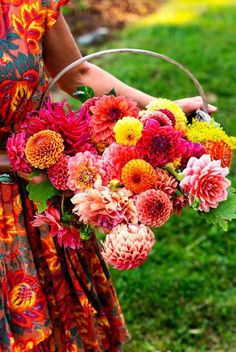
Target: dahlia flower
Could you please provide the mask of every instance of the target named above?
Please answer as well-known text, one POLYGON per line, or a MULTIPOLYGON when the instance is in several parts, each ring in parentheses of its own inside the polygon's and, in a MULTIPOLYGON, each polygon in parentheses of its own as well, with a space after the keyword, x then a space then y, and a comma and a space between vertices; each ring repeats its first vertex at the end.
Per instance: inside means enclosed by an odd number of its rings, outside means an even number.
POLYGON ((177 215, 181 215, 183 208, 187 206, 188 205, 189 205, 188 197, 185 195, 181 194, 179 195, 173 199, 173 213, 174 211, 177 215))
POLYGON ((89 121, 92 114, 90 108, 95 105, 95 103, 102 97, 94 97, 85 101, 81 106, 79 110, 78 118, 84 121, 89 121))
POLYGON ((80 249, 83 246, 82 241, 80 237, 80 231, 74 227, 65 225, 64 227, 55 234, 53 235, 57 235, 57 239, 60 246, 66 248, 76 249, 80 249))
POLYGON ((78 153, 73 157, 69 157, 68 168, 68 178, 67 185, 70 190, 75 191, 83 191, 90 188, 94 186, 96 182, 102 183, 105 179, 106 173, 106 165, 102 157, 91 153, 88 150, 83 153, 78 153))
POLYGON ((160 167, 168 163, 172 162, 183 154, 183 147, 181 135, 181 131, 177 131, 171 126, 165 126, 161 127, 157 121, 151 119, 147 121, 147 122, 143 130, 142 137, 138 142, 136 147, 139 151, 141 156, 154 167, 160 167))
POLYGON ((147 110, 155 111, 160 109, 163 113, 163 110, 167 110, 171 112, 174 116, 176 121, 175 127, 176 129, 185 131, 186 130, 187 120, 185 113, 183 111, 177 104, 170 100, 161 98, 159 98, 151 101, 147 106, 147 110))
POLYGON ((130 99, 126 98, 122 96, 114 97, 116 96, 104 96, 94 103, 96 104, 90 108, 92 114, 90 120, 90 125, 93 131, 93 140, 97 143, 102 141, 111 144, 114 140, 114 134, 113 129, 116 122, 126 116, 138 117, 139 110, 136 103, 130 99))
POLYGON ((136 118, 127 116, 117 121, 113 129, 113 130, 115 134, 115 139, 118 144, 128 145, 133 146, 135 146, 138 140, 141 138, 142 134, 143 124, 136 118))
POLYGON ((84 192, 78 193, 72 197, 71 201, 75 206, 73 211, 79 218, 84 224, 88 224, 92 226, 96 226, 106 233, 110 232, 114 227, 123 222, 130 223, 137 223, 137 219, 136 210, 135 206, 131 197, 131 193, 125 189, 120 189, 114 192, 109 190, 107 187, 102 186, 102 187, 90 189, 84 192))
POLYGON ((215 123, 202 122, 194 119, 191 125, 188 125, 187 138, 193 142, 200 143, 205 143, 209 141, 216 141, 218 142, 223 141, 229 145, 234 150, 234 146, 233 142, 232 137, 229 137, 221 127, 215 125, 215 123))
POLYGON ((124 186, 132 192, 136 194, 143 192, 154 187, 155 186, 156 178, 156 172, 154 168, 148 163, 145 161, 141 159, 133 159, 135 160, 131 160, 123 167, 121 175, 121 180, 124 186))
POLYGON ((57 162, 53 166, 49 167, 47 171, 48 177, 50 181, 56 189, 61 190, 67 190, 68 188, 67 184, 68 174, 68 168, 69 156, 67 156, 63 154, 57 162))
POLYGON ((32 223, 33 228, 34 227, 38 227, 46 224, 50 226, 52 236, 55 236, 59 231, 63 230, 62 226, 60 224, 60 213, 56 208, 52 207, 48 207, 48 209, 43 213, 45 214, 39 214, 35 215, 35 219, 32 223))
POLYGON ((137 149, 134 147, 119 145, 115 143, 112 143, 105 151, 103 154, 103 157, 107 165, 107 175, 110 180, 112 179, 116 179, 121 180, 121 173, 122 169, 127 162, 133 159, 138 159, 140 155, 137 149))
POLYGON ((106 240, 103 244, 102 254, 106 262, 115 268, 121 270, 126 270, 133 269, 141 265, 145 261, 153 246, 155 241, 154 235, 152 231, 143 225, 126 225, 122 224, 117 226, 112 232, 112 233, 106 236, 106 240))
POLYGON ((185 168, 190 157, 194 157, 199 158, 204 154, 206 154, 206 151, 204 147, 199 143, 195 143, 189 140, 182 139, 183 146, 184 152, 182 155, 180 162, 180 166, 183 168, 185 168))
POLYGON ((14 171, 19 171, 29 173, 33 172, 32 171, 32 169, 30 165, 25 156, 25 154, 26 138, 25 133, 21 132, 22 133, 15 134, 8 138, 6 146, 7 153, 11 164, 14 171))
POLYGON ((159 227, 168 221, 171 215, 172 211, 172 203, 167 194, 160 190, 156 190, 152 189, 142 193, 137 196, 136 205, 138 213, 138 217, 140 222, 148 226, 155 227, 159 227))
POLYGON ((233 152, 232 154, 232 149, 228 144, 223 141, 218 141, 220 142, 214 141, 209 141, 204 144, 205 152, 205 153, 210 155, 213 160, 221 160, 221 163, 222 167, 226 167, 226 166, 230 168, 232 162, 233 152))
POLYGON ((155 189, 160 190, 166 193, 170 198, 176 193, 178 186, 178 182, 175 177, 170 174, 167 170, 159 169, 161 168, 156 168, 156 176, 155 189))
POLYGON ((161 126, 175 125, 175 119, 174 115, 170 112, 171 116, 173 116, 173 123, 172 121, 167 114, 159 110, 155 111, 147 110, 142 110, 139 115, 141 119, 141 121, 145 126, 145 124, 148 119, 153 119, 157 121, 160 125, 161 126))
POLYGON ((55 164, 62 155, 64 150, 64 146, 62 137, 57 133, 53 131, 49 130, 44 130, 35 134, 29 138, 26 144, 25 153, 28 162, 36 168, 41 169, 47 168, 55 164))
POLYGON ((65 101, 57 103, 53 103, 49 98, 42 109, 37 110, 27 115, 23 125, 23 129, 28 137, 42 130, 49 129, 58 133, 63 137, 66 154, 73 155, 78 152, 82 152, 86 150, 96 153, 96 149, 91 142, 91 129, 89 126, 89 121, 86 114, 80 113, 80 111, 75 112, 71 110, 70 105, 65 101))
POLYGON ((205 154, 198 159, 194 157, 190 158, 186 167, 183 171, 184 179, 180 182, 180 186, 185 193, 188 197, 191 206, 196 198, 200 201, 199 210, 209 212, 211 208, 218 208, 219 203, 227 199, 227 188, 230 187, 231 183, 226 177, 229 173, 228 167, 222 167, 220 160, 215 161, 214 159, 212 162, 210 155, 205 154))

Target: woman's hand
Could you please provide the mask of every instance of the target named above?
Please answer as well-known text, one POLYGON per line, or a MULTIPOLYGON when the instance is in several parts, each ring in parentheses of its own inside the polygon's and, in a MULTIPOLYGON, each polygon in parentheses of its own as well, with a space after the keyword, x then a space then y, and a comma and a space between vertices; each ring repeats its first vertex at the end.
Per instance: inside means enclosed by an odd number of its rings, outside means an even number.
POLYGON ((18 176, 19 176, 29 182, 34 184, 38 184, 43 182, 47 180, 47 176, 45 172, 44 174, 43 171, 39 176, 35 176, 31 179, 29 179, 29 174, 27 173, 21 172, 19 171, 17 172, 18 176))
MULTIPOLYGON (((184 111, 186 115, 189 115, 195 111, 199 109, 202 110, 203 108, 203 101, 201 97, 199 96, 195 96, 197 97, 192 97, 176 100, 175 103, 184 111)), ((211 114, 215 113, 217 110, 217 108, 215 106, 208 104, 208 113, 211 114)))

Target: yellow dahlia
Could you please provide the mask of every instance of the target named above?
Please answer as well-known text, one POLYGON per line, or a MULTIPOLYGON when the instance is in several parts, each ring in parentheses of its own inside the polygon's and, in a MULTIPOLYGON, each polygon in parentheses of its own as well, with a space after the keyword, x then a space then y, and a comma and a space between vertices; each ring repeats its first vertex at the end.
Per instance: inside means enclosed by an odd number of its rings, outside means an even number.
POLYGON ((236 137, 232 136, 230 137, 231 145, 232 149, 235 150, 236 148, 236 137))
POLYGON ((170 100, 162 98, 158 98, 151 101, 147 106, 147 110, 154 111, 161 110, 163 109, 168 110, 174 115, 176 120, 176 124, 175 128, 179 130, 184 131, 186 130, 187 123, 187 119, 185 114, 183 111, 177 104, 170 100))
POLYGON ((119 144, 134 146, 136 145, 137 141, 141 138, 142 134, 143 125, 141 121, 140 121, 136 118, 128 116, 117 121, 113 129, 115 136, 116 142, 119 144))
POLYGON ((34 167, 40 169, 48 168, 56 163, 58 159, 62 156, 64 149, 63 139, 60 134, 56 133, 55 131, 47 130, 43 130, 30 137, 26 144, 25 153, 27 159, 30 164, 34 167))
POLYGON ((235 142, 234 142, 232 137, 229 137, 221 127, 217 127, 212 123, 205 122, 201 122, 197 120, 193 120, 192 124, 190 125, 189 126, 187 133, 187 138, 193 142, 201 143, 205 143, 208 141, 217 141, 215 142, 223 141, 226 143, 233 149, 236 147, 235 142))
POLYGON ((121 174, 121 179, 124 186, 131 191, 136 194, 138 194, 147 190, 155 187, 157 175, 155 170, 150 164, 145 161, 141 159, 133 159, 135 160, 130 160, 123 168, 121 174))
POLYGON ((203 145, 207 155, 208 154, 209 154, 213 160, 221 160, 221 163, 222 167, 228 167, 230 168, 232 161, 232 155, 233 157, 232 149, 228 144, 223 141, 218 141, 220 142, 214 141, 208 141, 203 145))

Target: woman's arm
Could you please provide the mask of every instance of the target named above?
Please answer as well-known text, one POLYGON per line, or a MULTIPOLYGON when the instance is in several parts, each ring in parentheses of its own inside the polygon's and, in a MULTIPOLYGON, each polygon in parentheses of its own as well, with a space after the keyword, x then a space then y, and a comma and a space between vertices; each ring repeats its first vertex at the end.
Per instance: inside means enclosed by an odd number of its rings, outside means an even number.
MULTIPOLYGON (((123 95, 136 101, 141 108, 145 107, 153 97, 127 85, 105 71, 93 64, 86 62, 66 73, 59 81, 59 86, 71 96, 75 91, 78 86, 91 86, 95 92, 95 95, 100 96, 107 93, 114 88, 118 96, 119 95, 123 95)), ((65 67, 77 59, 81 58, 81 54, 66 23, 62 14, 60 14, 56 23, 47 33, 45 37, 43 51, 44 61, 50 75, 53 77, 65 67)), ((199 96, 192 98, 187 98, 176 101, 177 103, 187 114, 202 107, 202 100, 199 96)), ((216 108, 210 105, 210 113, 215 112, 216 108)))

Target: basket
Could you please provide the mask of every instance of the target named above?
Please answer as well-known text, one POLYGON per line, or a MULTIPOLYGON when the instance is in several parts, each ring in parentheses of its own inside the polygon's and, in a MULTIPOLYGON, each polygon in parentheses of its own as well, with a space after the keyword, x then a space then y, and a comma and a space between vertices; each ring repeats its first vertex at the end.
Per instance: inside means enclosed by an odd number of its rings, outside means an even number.
POLYGON ((210 117, 208 114, 208 106, 207 102, 206 95, 200 83, 197 79, 185 66, 173 59, 165 55, 155 52, 141 49, 125 48, 118 49, 112 49, 96 52, 83 57, 73 62, 67 66, 55 76, 56 77, 52 80, 44 94, 41 101, 41 108, 47 96, 52 87, 56 84, 61 77, 69 71, 87 61, 88 61, 105 56, 113 54, 131 53, 132 54, 141 54, 161 59, 170 63, 176 66, 181 70, 191 79, 203 101, 203 111, 199 110, 196 113, 196 117, 200 120, 206 121, 210 122, 210 117))

